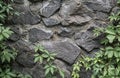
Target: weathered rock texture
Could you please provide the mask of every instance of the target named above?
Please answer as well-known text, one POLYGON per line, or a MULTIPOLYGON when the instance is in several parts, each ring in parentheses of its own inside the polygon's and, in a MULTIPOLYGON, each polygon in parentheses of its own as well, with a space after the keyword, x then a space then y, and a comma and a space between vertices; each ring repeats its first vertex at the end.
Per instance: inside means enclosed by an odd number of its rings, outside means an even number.
MULTIPOLYGON (((9 46, 14 47, 19 51, 18 54, 18 58, 17 56, 16 61, 13 65, 13 68, 24 73, 29 73, 34 78, 45 78, 44 75, 44 70, 42 66, 33 62, 34 58, 34 45, 37 44, 43 45, 45 48, 51 52, 55 52, 57 55, 55 62, 55 64, 61 68, 66 72, 65 75, 66 78, 72 78, 70 77, 72 65, 76 60, 83 53, 87 54, 86 53, 90 54, 101 46, 99 42, 100 42, 98 37, 97 39, 93 34, 92 30, 96 27, 104 27, 108 25, 109 23, 108 17, 112 12, 116 13, 119 9, 116 5, 116 0, 15 0, 14 8, 19 12, 20 12, 20 16, 12 16, 14 17, 10 19, 12 25, 9 26, 11 26, 14 33, 10 38, 9 46)), ((90 73, 86 73, 85 71, 81 72, 82 77, 80 78, 90 78, 90 73)))

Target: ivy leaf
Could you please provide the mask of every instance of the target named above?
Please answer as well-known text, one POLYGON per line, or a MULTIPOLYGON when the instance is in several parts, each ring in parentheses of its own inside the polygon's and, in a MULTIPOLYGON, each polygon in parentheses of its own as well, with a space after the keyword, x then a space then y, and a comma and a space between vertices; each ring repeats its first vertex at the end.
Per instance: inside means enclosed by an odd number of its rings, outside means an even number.
POLYGON ((114 35, 107 35, 107 38, 111 44, 114 40, 115 38, 115 36, 114 35))
POLYGON ((59 69, 59 72, 62 78, 65 78, 64 73, 63 71, 59 69))
POLYGON ((118 19, 118 16, 116 14, 112 13, 111 17, 110 15, 109 18, 111 22, 118 19))
POLYGON ((119 57, 119 53, 118 52, 114 52, 114 56, 117 57, 119 57))
POLYGON ((0 35, 0 41, 2 41, 4 37, 2 36, 4 35, 0 35))
POLYGON ((35 57, 35 58, 34 62, 37 63, 35 62, 39 62, 43 63, 43 57, 39 55, 40 56, 35 57))
POLYGON ((113 57, 114 52, 113 51, 109 51, 108 55, 108 59, 109 58, 113 57))
POLYGON ((116 34, 114 30, 115 29, 109 28, 107 28, 105 32, 109 34, 115 35, 116 34))
POLYGON ((53 76, 54 72, 54 69, 51 65, 50 70, 53 76))
POLYGON ((45 71, 45 75, 49 75, 48 74, 50 71, 50 69, 46 69, 45 71))
POLYGON ((120 43, 120 36, 117 37, 117 38, 120 43))
POLYGON ((2 33, 5 38, 9 38, 9 34, 5 33, 2 33))
POLYGON ((44 58, 48 58, 50 56, 46 54, 42 54, 43 59, 44 58))

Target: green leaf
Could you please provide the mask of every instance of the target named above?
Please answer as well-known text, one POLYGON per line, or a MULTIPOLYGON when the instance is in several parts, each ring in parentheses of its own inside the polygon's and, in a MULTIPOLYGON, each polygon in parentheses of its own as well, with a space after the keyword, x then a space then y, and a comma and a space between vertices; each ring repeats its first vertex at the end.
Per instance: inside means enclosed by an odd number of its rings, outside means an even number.
POLYGON ((111 22, 115 20, 115 22, 118 18, 118 15, 117 15, 113 13, 111 14, 113 15, 109 16, 109 18, 111 22))
POLYGON ((4 38, 3 35, 0 35, 0 40, 1 42, 4 38))
POLYGON ((9 62, 13 59, 15 58, 14 53, 15 52, 11 52, 9 49, 6 49, 2 51, 1 54, 1 58, 2 62, 9 62))
POLYGON ((9 34, 5 33, 2 33, 5 38, 9 38, 9 34))
POLYGON ((42 54, 43 59, 44 58, 48 58, 49 56, 46 54, 42 54))
POLYGON ((52 67, 51 66, 50 70, 53 76, 54 72, 54 68, 52 67))
POLYGON ((120 42, 120 36, 117 36, 118 41, 120 42))
POLYGON ((45 71, 45 75, 49 75, 48 74, 50 71, 50 69, 46 69, 45 71))
POLYGON ((39 55, 37 57, 36 56, 34 60, 35 64, 37 62, 43 63, 43 57, 39 55))
POLYGON ((10 73, 6 73, 12 77, 16 77, 16 74, 12 72, 8 72, 10 73))
POLYGON ((112 58, 114 53, 113 51, 109 51, 108 56, 108 58, 112 58))
POLYGON ((115 36, 114 35, 107 35, 107 38, 111 44, 114 40, 115 38, 115 36))
POLYGON ((114 52, 114 56, 117 57, 119 57, 119 53, 118 52, 114 52))
POLYGON ((63 78, 65 78, 64 72, 63 71, 59 69, 60 76, 63 78))
POLYGON ((110 28, 108 28, 104 31, 109 34, 114 35, 116 34, 114 29, 110 28))

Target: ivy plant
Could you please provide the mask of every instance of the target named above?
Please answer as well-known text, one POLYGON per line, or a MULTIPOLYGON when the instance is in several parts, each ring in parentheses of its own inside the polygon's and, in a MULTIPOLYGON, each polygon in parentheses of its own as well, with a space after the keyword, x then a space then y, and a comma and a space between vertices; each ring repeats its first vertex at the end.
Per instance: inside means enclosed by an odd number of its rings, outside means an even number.
POLYGON ((54 75, 59 72, 60 76, 63 78, 64 78, 64 72, 54 64, 54 62, 56 54, 52 52, 50 52, 43 47, 44 46, 37 45, 35 48, 35 56, 34 54, 35 58, 34 61, 35 63, 40 62, 41 64, 45 63, 44 70, 45 68, 45 78, 58 78, 54 75))
MULTIPOLYGON (((100 48, 99 52, 96 53, 94 57, 82 56, 73 66, 72 78, 80 78, 79 72, 80 73, 82 67, 83 67, 87 70, 91 70, 92 72, 92 77, 90 78, 120 78, 120 22, 119 24, 120 16, 120 10, 119 12, 115 14, 116 13, 111 13, 113 14, 109 17, 110 21, 111 24, 105 28, 102 28, 94 30, 95 31, 95 35, 100 35, 98 34, 102 33, 106 36, 102 39, 101 43, 103 47, 101 48, 100 48)), ((118 3, 120 3, 120 0, 118 0, 118 3)))
POLYGON ((12 61, 14 61, 17 54, 17 52, 14 48, 10 48, 6 43, 6 42, 10 36, 13 32, 11 31, 9 27, 5 26, 6 22, 8 18, 8 16, 13 15, 14 13, 14 9, 13 9, 11 4, 12 2, 12 0, 0 0, 0 78, 30 78, 32 77, 22 74, 20 77, 20 74, 16 73, 17 72, 13 70, 11 66, 12 61))

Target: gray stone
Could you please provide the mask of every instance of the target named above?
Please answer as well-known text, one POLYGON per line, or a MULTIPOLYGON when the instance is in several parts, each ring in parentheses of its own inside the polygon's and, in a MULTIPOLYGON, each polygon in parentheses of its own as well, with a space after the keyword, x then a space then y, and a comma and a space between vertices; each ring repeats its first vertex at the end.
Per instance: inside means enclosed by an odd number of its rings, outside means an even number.
POLYGON ((15 27, 11 27, 11 29, 13 32, 13 33, 10 37, 9 39, 13 41, 16 41, 20 39, 21 37, 21 33, 19 29, 20 28, 15 27))
POLYGON ((102 21, 104 22, 102 22, 98 20, 95 21, 96 27, 106 27, 110 24, 107 22, 102 21))
POLYGON ((18 24, 16 25, 21 24, 36 24, 40 22, 40 20, 41 20, 39 15, 32 12, 31 11, 29 7, 29 3, 25 2, 27 3, 25 4, 20 5, 14 4, 13 8, 14 6, 15 11, 16 11, 20 14, 18 15, 14 15, 11 20, 12 20, 13 24, 18 24))
POLYGON ((63 28, 62 26, 58 32, 57 32, 59 36, 64 37, 69 37, 73 36, 74 32, 73 30, 69 28, 64 28, 66 27, 63 28))
POLYGON ((79 9, 81 5, 81 2, 78 0, 69 0, 65 1, 62 5, 60 9, 60 12, 59 13, 62 19, 62 25, 69 25, 68 21, 70 17, 74 12, 75 14, 75 11, 79 9))
POLYGON ((80 26, 84 24, 87 24, 91 19, 91 17, 87 16, 82 16, 74 15, 76 16, 72 16, 67 19, 66 18, 63 22, 62 20, 62 25, 75 25, 79 26, 80 24, 80 26))
POLYGON ((62 5, 60 9, 60 12, 59 13, 61 17, 65 19, 69 18, 69 16, 73 14, 81 7, 81 3, 80 0, 66 0, 62 5))
POLYGON ((55 15, 53 16, 52 16, 49 18, 44 18, 42 19, 45 25, 48 27, 54 26, 60 24, 61 21, 59 16, 55 15))
POLYGON ((24 67, 18 64, 17 62, 13 62, 12 65, 12 69, 18 72, 22 72, 24 67))
MULTIPOLYGON (((71 78, 71 74, 69 70, 66 68, 70 67, 68 66, 63 62, 57 59, 54 61, 54 62, 56 66, 64 72, 64 74, 65 78, 71 78)), ((58 73, 57 78, 61 78, 61 77, 58 72, 57 75, 58 73)))
POLYGON ((34 42, 43 40, 47 40, 51 38, 53 34, 53 32, 49 30, 42 29, 32 28, 34 29, 30 29, 29 32, 29 40, 32 42, 34 42))
POLYGON ((29 11, 29 8, 26 4, 26 6, 23 4, 17 5, 19 4, 13 4, 13 6, 14 10, 20 13, 24 12, 29 11))
POLYGON ((97 38, 93 35, 94 34, 89 31, 85 31, 87 32, 83 32, 77 33, 75 35, 75 41, 77 45, 81 47, 88 52, 89 52, 96 48, 99 48, 101 46, 97 43, 99 42, 93 40, 93 39, 97 38))
POLYGON ((30 5, 30 10, 35 13, 39 14, 39 11, 42 7, 43 6, 41 2, 38 2, 30 5))
POLYGON ((16 33, 15 31, 10 37, 9 39, 13 41, 16 41, 20 39, 21 37, 21 35, 16 33))
POLYGON ((19 16, 15 16, 13 19, 13 23, 16 24, 20 24, 24 25, 25 24, 29 24, 33 25, 39 23, 40 21, 40 17, 37 15, 36 15, 29 11, 24 12, 20 13, 20 15, 19 16), (15 19, 15 20, 14 21, 14 19, 15 19))
POLYGON ((15 3, 20 4, 24 4, 24 0, 14 0, 15 3))
POLYGON ((111 8, 112 8, 110 0, 85 0, 81 1, 86 5, 89 6, 87 7, 95 11, 108 12, 106 13, 110 12, 111 8))
POLYGON ((37 64, 32 70, 32 77, 35 78, 45 78, 45 72, 44 74, 45 70, 44 72, 44 66, 40 64, 37 64))
POLYGON ((42 0, 30 0, 28 1, 35 2, 44 1, 42 0))
POLYGON ((115 13, 115 14, 119 12, 120 8, 120 7, 115 7, 113 8, 111 13, 115 13))
POLYGON ((89 8, 85 5, 81 3, 81 5, 76 11, 71 14, 76 15, 81 15, 82 16, 87 15, 93 18, 94 16, 94 11, 89 8))
POLYGON ((84 16, 84 17, 76 15, 77 16, 73 16, 68 19, 69 20, 68 23, 70 24, 77 25, 81 25, 85 24, 91 20, 92 19, 88 16, 84 16))
POLYGON ((12 44, 9 44, 9 46, 16 49, 16 51, 17 49, 19 53, 29 52, 33 51, 33 49, 30 43, 23 40, 18 40, 18 41, 12 44))
POLYGON ((118 6, 117 5, 117 0, 110 0, 110 3, 112 7, 118 6))
MULTIPOLYGON (((92 19, 88 16, 84 16, 83 14, 85 14, 77 11, 81 10, 80 11, 84 10, 85 12, 85 9, 87 13, 88 11, 88 9, 84 7, 86 9, 80 8, 83 7, 80 0, 71 0, 69 1, 65 1, 67 2, 63 3, 59 13, 62 19, 62 25, 71 25, 69 24, 77 25, 81 25, 90 21, 92 19)), ((90 11, 89 12, 90 14, 90 11)))
POLYGON ((96 19, 99 20, 107 20, 108 18, 108 14, 107 13, 97 12, 96 13, 96 19))
POLYGON ((16 62, 15 62, 13 63, 12 64, 12 68, 15 72, 16 74, 20 73, 18 74, 28 75, 32 76, 31 73, 31 71, 32 73, 31 68, 27 67, 25 67, 21 65, 16 62))
POLYGON ((34 55, 32 55, 27 53, 23 53, 19 55, 18 55, 16 60, 17 62, 18 63, 23 66, 26 67, 32 68, 35 64, 34 61, 34 55))
POLYGON ((59 9, 61 4, 61 0, 51 0, 47 2, 48 3, 43 4, 43 8, 41 8, 40 12, 42 16, 46 17, 50 17, 52 15, 59 9))
POLYGON ((91 78, 92 74, 92 71, 88 70, 87 72, 85 68, 81 68, 80 74, 79 72, 81 78, 91 78))
POLYGON ((73 42, 71 41, 73 40, 66 39, 65 40, 59 41, 55 41, 51 42, 53 41, 49 42, 42 42, 41 45, 43 45, 47 50, 51 52, 55 52, 57 54, 57 58, 62 60, 66 62, 71 65, 72 64, 74 63, 77 57, 80 53, 82 50, 73 42))

